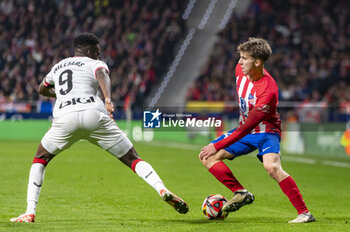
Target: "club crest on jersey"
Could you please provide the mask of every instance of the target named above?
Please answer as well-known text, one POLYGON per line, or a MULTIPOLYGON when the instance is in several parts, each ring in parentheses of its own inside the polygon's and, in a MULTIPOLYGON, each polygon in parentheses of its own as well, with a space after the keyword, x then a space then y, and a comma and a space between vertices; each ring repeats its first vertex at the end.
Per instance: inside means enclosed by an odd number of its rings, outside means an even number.
POLYGON ((240 109, 242 114, 246 116, 247 114, 246 115, 247 107, 248 107, 246 102, 244 98, 240 97, 240 109))

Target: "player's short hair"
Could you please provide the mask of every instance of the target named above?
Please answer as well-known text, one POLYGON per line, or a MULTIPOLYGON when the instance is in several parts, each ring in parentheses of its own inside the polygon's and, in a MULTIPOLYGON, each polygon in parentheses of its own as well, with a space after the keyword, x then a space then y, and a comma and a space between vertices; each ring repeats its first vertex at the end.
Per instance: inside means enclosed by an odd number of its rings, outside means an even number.
POLYGON ((272 50, 270 46, 266 40, 261 38, 258 38, 250 37, 249 40, 241 44, 237 47, 238 52, 247 52, 252 58, 257 59, 261 59, 264 63, 269 58, 272 53, 272 50))
POLYGON ((98 39, 94 34, 90 33, 82 33, 75 37, 74 42, 74 48, 82 48, 94 46, 99 44, 99 40, 98 39))

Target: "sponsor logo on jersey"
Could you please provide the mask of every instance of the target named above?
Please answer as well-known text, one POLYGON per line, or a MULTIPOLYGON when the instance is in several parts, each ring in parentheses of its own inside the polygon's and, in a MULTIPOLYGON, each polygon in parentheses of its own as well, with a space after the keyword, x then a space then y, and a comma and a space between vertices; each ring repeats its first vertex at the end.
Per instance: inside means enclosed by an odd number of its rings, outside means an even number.
POLYGON ((256 101, 256 98, 250 93, 248 97, 248 104, 253 105, 255 105, 256 101))
POLYGON ((258 107, 258 111, 259 110, 263 112, 268 114, 270 112, 270 108, 272 108, 268 105, 266 104, 260 107, 258 107))
POLYGON ((73 98, 69 100, 63 102, 59 105, 59 109, 62 109, 63 108, 71 105, 84 104, 95 102, 95 100, 93 96, 89 97, 81 97, 73 98))
POLYGON ((249 94, 248 99, 248 103, 252 105, 255 105, 256 101, 256 100, 252 94, 249 94))

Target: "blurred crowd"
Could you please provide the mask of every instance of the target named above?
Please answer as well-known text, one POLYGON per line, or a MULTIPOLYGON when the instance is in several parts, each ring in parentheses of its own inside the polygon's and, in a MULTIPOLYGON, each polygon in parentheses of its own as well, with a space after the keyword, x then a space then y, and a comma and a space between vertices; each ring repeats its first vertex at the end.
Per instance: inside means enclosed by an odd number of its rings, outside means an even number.
MULTIPOLYGON (((176 0, 171 1, 161 0, 44 0, 1 0, 0 5, 0 103, 45 100, 46 98, 39 96, 36 90, 38 85, 54 64, 65 57, 72 56, 72 40, 78 33, 86 31, 95 33, 100 39, 102 54, 101 58, 109 64, 112 83, 112 98, 119 105, 130 102, 133 108, 142 106, 151 89, 160 79, 174 56, 176 45, 184 35, 186 27, 181 15, 188 1, 176 0)), ((200 75, 188 92, 188 100, 221 101, 236 101, 233 74, 238 58, 236 46, 250 37, 262 37, 267 39, 272 46, 273 54, 266 64, 266 68, 276 80, 280 90, 280 101, 301 101, 305 103, 323 102, 327 105, 343 106, 344 110, 350 113, 350 14, 347 0, 334 1, 330 0, 313 1, 295 0, 282 1, 264 0, 253 0, 247 12, 240 16, 234 14, 226 27, 220 34, 208 61, 201 71, 200 75)))
POLYGON ((208 61, 202 70, 200 75, 188 93, 188 100, 223 101, 236 101, 234 77, 234 71, 239 57, 236 50, 237 45, 245 41, 250 37, 262 37, 268 40, 273 50, 273 54, 266 64, 266 68, 276 80, 280 90, 280 100, 287 101, 324 102, 329 105, 348 105, 349 109, 350 97, 350 11, 348 0, 340 0, 336 1, 330 0, 311 1, 297 0, 279 1, 267 0, 253 0, 247 12, 241 16, 233 15, 225 29, 218 35, 219 39, 214 48, 208 61))
POLYGON ((152 85, 157 82, 173 57, 175 46, 182 37, 185 29, 185 24, 181 16, 187 1, 177 0, 168 1, 163 0, 49 0, 1 0, 0 5, 0 102, 17 102, 43 99, 36 91, 38 85, 54 64, 62 59, 73 55, 72 40, 79 32, 93 32, 100 38, 102 52, 101 57, 109 65, 112 82, 112 99, 118 103, 124 103, 126 99, 136 106, 141 106, 152 85))

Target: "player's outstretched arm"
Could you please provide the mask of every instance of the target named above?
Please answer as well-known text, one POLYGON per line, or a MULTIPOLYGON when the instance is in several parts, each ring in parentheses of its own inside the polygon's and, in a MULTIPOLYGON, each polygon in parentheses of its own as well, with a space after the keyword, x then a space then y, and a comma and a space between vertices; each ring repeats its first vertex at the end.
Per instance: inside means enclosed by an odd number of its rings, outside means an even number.
POLYGON ((40 94, 44 96, 49 97, 56 98, 56 94, 54 90, 54 85, 45 85, 43 80, 43 82, 41 82, 38 88, 39 95, 40 94))
POLYGON ((266 91, 263 95, 260 96, 256 105, 250 111, 245 124, 241 125, 229 136, 224 139, 219 141, 214 144, 214 146, 217 151, 221 149, 225 148, 236 142, 248 134, 262 121, 266 118, 271 116, 274 112, 270 110, 276 103, 277 99, 277 94, 273 92, 266 91))
POLYGON ((214 144, 213 144, 215 149, 218 150, 225 148, 231 145, 239 140, 248 134, 257 126, 258 126, 261 121, 263 121, 266 116, 267 115, 256 107, 254 107, 250 112, 246 121, 245 124, 240 126, 233 132, 229 136, 224 139, 219 141, 214 144))
POLYGON ((111 87, 110 78, 107 72, 104 68, 99 68, 96 72, 96 77, 99 83, 99 85, 101 89, 105 99, 105 106, 111 118, 113 118, 114 106, 111 100, 111 87))
POLYGON ((221 149, 223 149, 231 145, 239 140, 248 134, 264 119, 266 115, 265 113, 260 111, 257 107, 254 107, 250 112, 250 113, 245 124, 238 127, 236 129, 232 134, 224 139, 217 142, 213 144, 212 143, 208 145, 203 148, 202 149, 199 155, 200 160, 201 159, 207 159, 221 149))
POLYGON ((241 125, 242 126, 237 127, 235 131, 231 133, 228 137, 213 144, 210 144, 204 147, 201 151, 199 155, 200 160, 201 159, 207 159, 221 149, 223 149, 231 145, 239 140, 248 134, 262 121, 266 118, 269 114, 260 107, 254 107, 250 112, 246 121, 245 124, 241 125))

